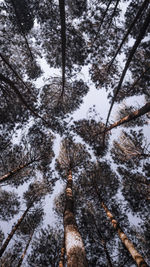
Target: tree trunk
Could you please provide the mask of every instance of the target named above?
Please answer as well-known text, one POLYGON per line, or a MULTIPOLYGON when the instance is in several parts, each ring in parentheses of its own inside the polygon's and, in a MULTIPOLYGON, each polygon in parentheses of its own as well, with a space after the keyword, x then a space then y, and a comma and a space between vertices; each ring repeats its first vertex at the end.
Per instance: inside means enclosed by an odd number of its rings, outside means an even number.
MULTIPOLYGON (((61 248, 61 256, 60 256, 59 267, 64 267, 64 255, 65 255, 65 247, 64 246, 61 248)), ((65 245, 65 244, 64 244, 65 245)))
POLYGON ((27 251, 33 236, 34 232, 34 230, 30 235, 30 237, 28 241, 24 250, 23 254, 22 254, 18 264, 17 267, 20 267, 21 266, 27 251))
POLYGON ((103 236, 99 230, 99 228, 98 228, 96 223, 95 218, 92 213, 93 222, 94 222, 97 232, 101 242, 104 249, 104 250, 106 257, 108 265, 108 267, 113 267, 111 260, 111 258, 107 249, 106 242, 103 236))
POLYGON ((88 266, 85 253, 84 245, 80 234, 78 230, 74 215, 73 207, 74 205, 72 190, 72 173, 70 169, 69 174, 67 180, 66 193, 65 191, 66 199, 66 203, 64 213, 64 227, 65 243, 65 247, 67 258, 67 267, 84 267, 88 266))
POLYGON ((33 114, 37 117, 41 119, 47 124, 48 124, 37 112, 32 109, 27 102, 18 89, 15 85, 14 82, 9 79, 2 74, 0 74, 0 80, 4 82, 10 86, 14 91, 20 100, 28 110, 30 110, 32 114, 33 114))
POLYGON ((123 45, 130 33, 135 24, 140 17, 140 16, 144 9, 148 6, 149 0, 145 0, 138 11, 134 19, 128 29, 121 42, 116 52, 109 65, 108 70, 108 72, 113 63, 116 57, 120 51, 123 45))
POLYGON ((148 267, 148 266, 141 254, 138 253, 133 244, 128 238, 122 230, 118 223, 113 216, 104 203, 105 202, 101 202, 101 205, 105 211, 107 216, 111 222, 114 228, 118 234, 118 235, 122 242, 125 246, 129 252, 136 263, 138 267, 148 267))
POLYGON ((116 91, 114 93, 114 97, 113 95, 112 101, 108 114, 106 121, 106 126, 105 126, 107 129, 107 126, 112 109, 117 96, 122 85, 122 83, 123 81, 129 66, 132 59, 136 51, 136 50, 144 36, 149 25, 150 21, 150 9, 145 20, 140 30, 139 31, 139 35, 138 35, 136 40, 130 52, 124 68, 118 85, 116 91))
POLYGON ((65 15, 65 1, 63 0, 59 0, 59 8, 60 12, 61 28, 61 39, 62 55, 62 88, 61 97, 63 98, 64 91, 65 87, 65 73, 66 57, 66 32, 65 15))
POLYGON ((93 184, 98 197, 101 205, 104 210, 105 211, 108 218, 111 222, 115 230, 118 234, 118 235, 122 242, 125 246, 126 248, 129 252, 136 263, 138 267, 148 267, 148 266, 144 259, 140 253, 138 253, 133 244, 128 238, 122 230, 118 223, 113 216, 104 203, 98 191, 97 185, 96 185, 94 181, 93 180, 93 184))
POLYGON ((118 5, 120 1, 121 0, 117 0, 112 14, 107 28, 108 30, 110 28, 113 18, 117 9, 118 5))
POLYGON ((12 5, 14 9, 15 13, 19 28, 20 28, 21 33, 25 40, 26 45, 29 52, 29 54, 31 58, 32 62, 33 60, 33 56, 28 42, 25 34, 20 20, 18 14, 16 7, 15 2, 14 0, 11 0, 12 5))
POLYGON ((108 10, 111 4, 112 0, 110 0, 108 3, 108 4, 104 13, 102 17, 102 19, 98 28, 98 30, 94 39, 91 45, 92 46, 96 40, 99 33, 102 25, 103 23, 108 10))
POLYGON ((0 53, 0 56, 3 61, 8 67, 10 70, 11 68, 11 70, 15 75, 21 82, 28 90, 30 92, 32 91, 30 89, 23 80, 18 74, 15 70, 11 65, 7 59, 0 53))
POLYGON ((101 133, 101 134, 105 132, 107 132, 114 128, 116 128, 116 127, 128 122, 132 120, 134 120, 139 117, 149 112, 150 112, 150 102, 149 102, 144 105, 144 106, 137 110, 132 112, 128 115, 124 117, 118 121, 114 123, 108 127, 102 132, 101 133))
POLYGON ((3 244, 0 250, 0 257, 2 256, 5 251, 5 250, 7 247, 13 236, 18 228, 25 217, 27 213, 33 204, 33 202, 32 202, 25 211, 22 216, 21 216, 16 224, 12 229, 10 233, 3 244))
POLYGON ((34 162, 38 161, 39 160, 41 159, 36 159, 38 160, 33 160, 24 164, 18 166, 17 168, 10 171, 4 175, 0 177, 0 183, 6 180, 10 177, 12 176, 21 170, 28 166, 34 162))

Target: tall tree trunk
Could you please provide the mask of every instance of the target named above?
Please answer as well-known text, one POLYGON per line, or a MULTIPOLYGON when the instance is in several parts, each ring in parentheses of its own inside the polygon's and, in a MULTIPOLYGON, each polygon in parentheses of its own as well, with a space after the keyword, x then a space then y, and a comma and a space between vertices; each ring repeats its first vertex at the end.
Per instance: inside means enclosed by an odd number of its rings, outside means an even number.
POLYGON ((108 4, 104 13, 102 17, 102 19, 99 26, 95 37, 94 38, 94 39, 91 45, 92 46, 96 40, 99 33, 102 25, 104 21, 106 15, 111 4, 112 0, 110 0, 108 3, 108 4))
POLYGON ((118 5, 120 1, 121 0, 117 0, 112 14, 108 25, 107 28, 108 30, 110 28, 113 18, 117 9, 118 5))
POLYGON ((95 219, 95 218, 92 213, 93 222, 94 222, 97 232, 101 242, 104 249, 104 250, 106 257, 108 265, 108 267, 113 267, 111 260, 111 258, 107 249, 106 242, 102 234, 97 226, 95 219))
POLYGON ((134 19, 128 29, 121 42, 117 50, 108 67, 108 72, 113 63, 116 57, 120 51, 123 45, 127 39, 127 38, 129 35, 132 29, 138 20, 140 18, 141 14, 146 7, 148 6, 149 0, 145 0, 139 9, 134 19))
POLYGON ((62 88, 61 97, 63 98, 64 91, 65 87, 65 73, 66 57, 66 32, 65 15, 65 1, 63 0, 59 0, 59 8, 60 12, 61 28, 61 39, 62 55, 62 88))
POLYGON ((140 30, 139 29, 139 34, 130 52, 124 68, 118 85, 116 91, 114 93, 114 97, 113 95, 112 101, 108 114, 106 121, 106 123, 105 127, 107 128, 107 126, 112 109, 115 101, 120 89, 125 76, 131 61, 136 51, 136 50, 144 36, 149 25, 150 21, 150 8, 149 11, 145 20, 140 30))
POLYGON ((62 245, 60 258, 59 265, 59 267, 64 267, 64 263, 65 249, 65 237, 63 240, 63 244, 62 245))
POLYGON ((28 90, 30 92, 31 92, 30 88, 29 88, 20 76, 11 65, 8 60, 9 59, 6 59, 0 52, 0 56, 3 62, 7 65, 10 70, 11 68, 11 70, 14 74, 21 82, 28 90))
POLYGON ((15 13, 19 28, 20 28, 21 33, 25 40, 26 45, 29 52, 29 54, 31 58, 32 62, 33 60, 33 56, 28 42, 22 26, 18 13, 16 8, 15 1, 13 0, 11 0, 12 5, 14 9, 15 13))
POLYGON ((19 219, 16 224, 12 229, 10 233, 4 242, 0 250, 0 257, 2 256, 6 249, 13 236, 18 228, 25 217, 27 213, 33 204, 33 201, 28 207, 23 214, 19 219))
POLYGON ((105 211, 108 218, 111 222, 113 226, 113 227, 118 234, 118 235, 122 242, 124 244, 128 251, 129 252, 136 263, 138 267, 148 267, 148 266, 144 259, 140 253, 138 253, 133 244, 128 238, 123 231, 116 220, 115 219, 112 214, 104 203, 99 193, 96 183, 93 180, 93 184, 98 197, 101 205, 104 210, 105 211))
POLYGON ((31 161, 24 164, 20 165, 14 169, 10 171, 4 175, 0 177, 0 183, 6 180, 21 170, 28 166, 34 162, 38 161, 39 160, 41 159, 33 159, 35 160, 31 160, 31 161))
POLYGON ((21 256, 18 264, 17 267, 20 267, 21 266, 23 261, 26 254, 31 241, 34 233, 34 230, 30 235, 30 237, 27 243, 22 255, 21 256))
POLYGON ((15 85, 13 81, 12 81, 8 78, 6 77, 2 74, 0 74, 0 80, 9 85, 14 91, 18 97, 27 109, 31 111, 31 113, 35 115, 37 117, 41 119, 47 124, 49 123, 47 122, 35 111, 30 106, 22 95, 18 89, 15 85))
POLYGON ((67 180, 67 184, 65 193, 66 197, 66 201, 64 213, 64 227, 65 243, 65 247, 67 258, 67 267, 84 267, 88 266, 88 264, 86 258, 84 246, 82 239, 77 227, 76 220, 75 220, 73 208, 74 204, 72 190, 72 173, 70 169, 69 174, 67 180))
POLYGON ((105 133, 116 127, 128 122, 132 120, 134 120, 139 117, 149 112, 150 112, 150 102, 149 102, 144 105, 144 106, 137 110, 132 112, 128 115, 124 117, 118 121, 112 124, 103 131, 100 134, 104 133, 105 131, 105 133))

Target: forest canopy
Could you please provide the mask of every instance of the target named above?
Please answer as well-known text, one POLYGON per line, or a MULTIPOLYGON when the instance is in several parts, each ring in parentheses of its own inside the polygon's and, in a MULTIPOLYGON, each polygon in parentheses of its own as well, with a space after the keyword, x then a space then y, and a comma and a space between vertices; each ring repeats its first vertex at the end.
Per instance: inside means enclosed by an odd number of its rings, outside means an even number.
POLYGON ((135 267, 148 267, 150 263, 150 221, 149 217, 150 205, 150 148, 149 144, 150 102, 150 0, 135 0, 131 1, 123 0, 73 0, 44 0, 0 0, 0 96, 1 100, 0 111, 0 218, 1 222, 0 233, 0 266, 13 267, 25 266, 44 267, 87 267, 135 267))

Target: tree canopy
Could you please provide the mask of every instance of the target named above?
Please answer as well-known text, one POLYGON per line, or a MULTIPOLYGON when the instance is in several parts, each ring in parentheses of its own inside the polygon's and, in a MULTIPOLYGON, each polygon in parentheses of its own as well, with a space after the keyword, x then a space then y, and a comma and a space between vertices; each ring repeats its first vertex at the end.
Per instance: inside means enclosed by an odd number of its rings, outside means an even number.
POLYGON ((149 144, 150 102, 150 4, 149 0, 138 1, 112 0, 73 0, 46 1, 36 0, 0 0, 0 66, 0 96, 1 100, 0 111, 0 218, 1 222, 0 253, 0 265, 11 267, 49 266, 70 267, 98 266, 107 267, 125 267, 134 266, 145 267, 150 264, 149 212, 150 188, 150 148, 149 144))

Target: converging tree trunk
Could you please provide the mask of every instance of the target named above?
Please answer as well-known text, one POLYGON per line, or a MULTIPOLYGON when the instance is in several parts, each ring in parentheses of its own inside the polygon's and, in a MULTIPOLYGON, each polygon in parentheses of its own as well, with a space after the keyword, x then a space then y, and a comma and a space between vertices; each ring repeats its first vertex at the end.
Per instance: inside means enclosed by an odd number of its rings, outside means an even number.
POLYGON ((59 267, 64 267, 64 263, 65 249, 65 239, 63 239, 63 244, 62 245, 60 258, 59 265, 59 267))
POLYGON ((0 183, 5 181, 9 178, 17 173, 21 170, 25 168, 31 164, 35 162, 41 160, 39 159, 33 159, 35 160, 31 160, 31 161, 24 164, 19 165, 19 166, 14 169, 10 171, 4 175, 0 177, 0 183))
POLYGON ((70 169, 69 174, 67 180, 66 192, 65 193, 66 197, 66 201, 64 213, 64 226, 65 242, 65 246, 67 258, 67 267, 84 267, 88 266, 83 242, 80 234, 78 230, 78 229, 74 215, 73 207, 74 205, 72 189, 72 173, 70 169))
POLYGON ((142 107, 139 109, 132 112, 128 115, 124 117, 118 121, 112 124, 103 131, 98 134, 103 134, 105 131, 105 133, 116 127, 128 122, 132 120, 134 120, 139 117, 149 112, 150 112, 150 102, 147 103, 142 107))
POLYGON ((106 121, 106 129, 107 127, 107 126, 109 119, 113 106, 118 94, 127 71, 131 61, 139 45, 145 34, 150 22, 150 9, 145 20, 140 30, 139 31, 139 35, 138 35, 136 40, 130 52, 124 68, 118 85, 114 93, 114 96, 113 96, 109 111, 108 112, 107 118, 106 121))
POLYGON ((138 267, 148 267, 148 266, 144 259, 140 253, 138 253, 133 244, 128 238, 122 230, 118 223, 115 219, 112 214, 104 203, 99 193, 96 185, 94 181, 93 180, 93 184, 98 197, 101 205, 104 210, 105 211, 108 218, 111 222, 113 226, 113 227, 118 234, 118 235, 122 242, 125 246, 129 252, 136 263, 138 267))
MULTIPOLYGON (((108 70, 108 72, 113 63, 116 57, 120 51, 123 45, 127 39, 127 38, 129 35, 132 29, 140 17, 140 16, 145 8, 148 6, 149 0, 145 0, 139 9, 136 15, 128 29, 121 42, 116 52, 109 65, 108 70)), ((109 26, 110 28, 110 25, 109 26)))
POLYGON ((65 1, 63 0, 59 0, 59 8, 60 12, 61 28, 61 39, 62 55, 62 88, 61 97, 63 97, 65 86, 65 73, 66 57, 66 32, 65 15, 65 1))
POLYGON ((32 207, 33 203, 34 202, 32 202, 25 211, 21 217, 20 217, 18 221, 12 229, 10 233, 4 242, 0 250, 0 257, 2 256, 6 249, 9 243, 13 237, 13 236, 18 228, 25 217, 30 208, 32 207))
POLYGON ((30 48, 29 44, 23 29, 19 16, 16 8, 15 1, 13 0, 11 0, 12 5, 14 9, 16 17, 18 23, 18 27, 20 28, 21 33, 24 38, 27 48, 29 52, 29 54, 30 55, 32 62, 33 60, 33 55, 30 48))
POLYGON ((24 250, 22 255, 21 256, 18 264, 17 267, 20 267, 21 266, 23 261, 26 254, 31 241, 34 233, 34 230, 30 235, 29 239, 24 250))

